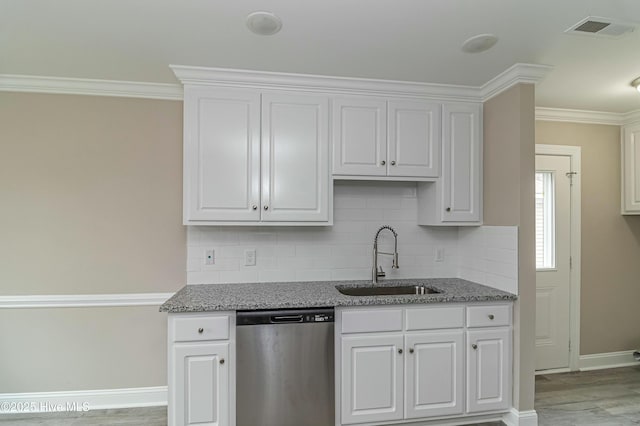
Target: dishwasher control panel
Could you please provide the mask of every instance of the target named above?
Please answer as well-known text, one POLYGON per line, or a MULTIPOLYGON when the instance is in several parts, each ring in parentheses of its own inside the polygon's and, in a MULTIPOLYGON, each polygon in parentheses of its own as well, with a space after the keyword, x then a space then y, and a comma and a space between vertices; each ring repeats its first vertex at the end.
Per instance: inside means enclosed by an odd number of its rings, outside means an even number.
POLYGON ((333 322, 334 320, 334 314, 318 313, 320 314, 306 315, 305 322, 333 322))
POLYGON ((258 310, 254 311, 238 311, 236 317, 238 326, 268 324, 312 323, 333 323, 335 320, 334 308, 311 308, 309 309, 290 309, 262 311, 258 310))

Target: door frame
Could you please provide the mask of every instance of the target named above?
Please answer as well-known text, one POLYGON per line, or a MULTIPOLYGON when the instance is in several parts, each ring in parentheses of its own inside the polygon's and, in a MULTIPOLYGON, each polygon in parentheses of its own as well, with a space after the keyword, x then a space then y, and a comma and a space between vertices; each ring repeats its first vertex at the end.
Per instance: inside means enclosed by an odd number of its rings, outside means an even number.
POLYGON ((570 334, 569 369, 547 370, 542 370, 540 374, 546 374, 554 372, 573 371, 579 371, 580 345, 580 303, 581 281, 581 147, 576 146, 535 144, 535 155, 544 155, 565 156, 570 158, 571 166, 571 172, 575 172, 572 178, 570 209, 570 254, 571 258, 570 279, 570 334))

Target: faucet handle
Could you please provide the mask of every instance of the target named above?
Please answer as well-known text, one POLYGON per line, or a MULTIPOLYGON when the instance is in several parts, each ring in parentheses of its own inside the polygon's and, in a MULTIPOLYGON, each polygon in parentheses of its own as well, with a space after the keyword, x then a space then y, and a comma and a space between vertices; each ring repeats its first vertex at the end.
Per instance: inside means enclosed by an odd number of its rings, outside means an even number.
POLYGON ((382 266, 380 266, 379 268, 379 272, 378 270, 376 274, 377 276, 378 277, 386 277, 386 273, 385 272, 382 268, 382 266))

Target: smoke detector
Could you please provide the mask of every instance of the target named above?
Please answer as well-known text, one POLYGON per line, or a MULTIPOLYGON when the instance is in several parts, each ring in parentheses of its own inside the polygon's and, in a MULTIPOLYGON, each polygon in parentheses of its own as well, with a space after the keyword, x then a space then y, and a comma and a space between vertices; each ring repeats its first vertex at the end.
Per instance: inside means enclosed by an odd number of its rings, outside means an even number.
POLYGON ((623 36, 628 33, 635 31, 638 25, 637 23, 628 22, 607 18, 590 16, 583 19, 565 31, 565 33, 573 34, 586 35, 609 38, 618 38, 623 36))

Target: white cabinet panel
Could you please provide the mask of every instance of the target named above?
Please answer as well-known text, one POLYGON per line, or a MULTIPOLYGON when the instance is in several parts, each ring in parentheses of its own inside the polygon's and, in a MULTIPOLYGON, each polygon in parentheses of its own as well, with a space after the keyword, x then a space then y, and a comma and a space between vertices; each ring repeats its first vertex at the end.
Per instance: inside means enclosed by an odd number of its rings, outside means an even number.
POLYGON ((332 103, 333 115, 333 174, 342 175, 359 175, 386 176, 386 162, 387 112, 386 101, 374 98, 357 98, 335 98, 332 103))
POLYGON ((252 208, 259 201, 260 111, 260 95, 252 91, 185 87, 184 101, 184 221, 213 220, 254 221, 259 219, 259 211, 252 208))
POLYGON ((413 101, 389 101, 388 106, 389 124, 387 158, 389 176, 438 177, 440 161, 441 105, 436 103, 413 101))
POLYGON ((169 424, 177 426, 190 425, 225 426, 229 424, 229 374, 226 360, 229 356, 229 343, 186 343, 173 345, 173 352, 172 357, 175 367, 172 371, 173 376, 171 381, 173 392, 179 391, 173 403, 174 407, 170 414, 169 424))
POLYGON ((461 105, 448 104, 444 107, 443 150, 443 221, 480 221, 480 175, 479 170, 481 158, 480 150, 481 145, 478 139, 480 135, 480 107, 475 105, 461 105))
POLYGON ((269 93, 263 95, 262 104, 262 221, 328 221, 329 187, 328 99, 324 96, 305 95, 281 93, 269 93))
POLYGON ((397 420, 403 419, 403 388, 402 383, 403 367, 403 357, 402 353, 403 341, 402 335, 385 335, 387 336, 355 337, 343 337, 341 343, 341 364, 342 368, 341 383, 341 420, 343 424, 397 420))
POLYGON ((467 337, 467 409, 470 412, 477 412, 508 409, 511 403, 511 328, 500 328, 498 329, 484 329, 468 330, 467 337))
POLYGON ((623 127, 622 144, 622 214, 640 214, 640 124, 636 124, 623 127))
POLYGON ((406 336, 406 351, 408 352, 406 364, 405 417, 410 418, 458 414, 463 414, 463 330, 411 334, 406 336))

